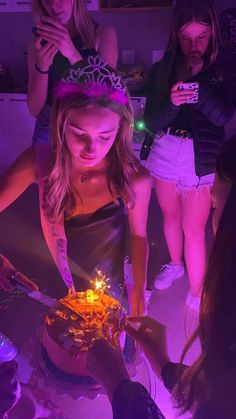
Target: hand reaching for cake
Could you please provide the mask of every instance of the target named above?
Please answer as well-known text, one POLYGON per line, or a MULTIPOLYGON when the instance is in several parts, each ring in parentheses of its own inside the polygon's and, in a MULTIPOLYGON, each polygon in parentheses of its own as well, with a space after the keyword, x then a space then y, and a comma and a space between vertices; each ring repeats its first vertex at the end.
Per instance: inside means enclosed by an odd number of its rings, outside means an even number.
POLYGON ((32 291, 36 290, 38 289, 37 285, 23 274, 19 272, 16 272, 16 270, 9 260, 4 256, 0 254, 0 288, 2 288, 6 291, 9 292, 13 290, 14 288, 9 278, 13 275, 17 275, 17 280, 28 287, 32 289, 32 291))
POLYGON ((145 314, 146 314, 146 306, 145 293, 144 289, 139 289, 134 287, 132 291, 131 292, 130 300, 131 308, 131 315, 135 316, 141 316, 145 314))
POLYGON ((121 350, 116 349, 109 343, 104 339, 98 339, 94 344, 88 353, 87 362, 87 367, 90 374, 98 382, 99 382, 106 391, 108 396, 110 400, 112 400, 114 392, 118 384, 122 381, 128 379, 129 381, 129 375, 127 370, 125 364, 121 350))
POLYGON ((156 374, 156 375, 160 377, 162 368, 169 360, 167 348, 166 335, 166 327, 157 321, 147 316, 142 317, 140 316, 130 316, 127 318, 128 322, 125 328, 126 332, 139 343, 146 356, 150 362, 152 367, 156 374))

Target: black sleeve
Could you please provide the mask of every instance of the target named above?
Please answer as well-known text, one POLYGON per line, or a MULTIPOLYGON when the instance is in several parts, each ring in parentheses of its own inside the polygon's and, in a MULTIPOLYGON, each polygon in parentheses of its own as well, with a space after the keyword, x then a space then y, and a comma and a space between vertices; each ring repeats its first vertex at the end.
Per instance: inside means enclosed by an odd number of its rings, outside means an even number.
POLYGON ((161 372, 162 379, 165 387, 167 387, 165 388, 171 392, 172 392, 174 388, 180 379, 182 375, 186 370, 188 366, 183 364, 177 363, 168 362, 163 368, 161 372))
POLYGON ((157 71, 159 63, 156 63, 151 69, 147 86, 147 91, 146 104, 144 114, 144 118, 146 125, 148 129, 152 134, 156 134, 157 131, 166 127, 170 125, 177 115, 180 108, 171 103, 169 96, 169 92, 165 92, 165 95, 159 86, 159 82, 161 85, 161 80, 158 80, 158 75, 157 71))
POLYGON ((129 380, 124 380, 116 388, 112 402, 113 419, 165 419, 163 415, 147 391, 144 386, 137 382, 133 382, 129 380))
POLYGON ((197 107, 206 117, 211 122, 216 126, 224 126, 232 117, 236 109, 236 62, 233 60, 227 60, 224 64, 224 69, 222 78, 214 79, 209 79, 207 71, 200 74, 199 77, 199 99, 197 107))

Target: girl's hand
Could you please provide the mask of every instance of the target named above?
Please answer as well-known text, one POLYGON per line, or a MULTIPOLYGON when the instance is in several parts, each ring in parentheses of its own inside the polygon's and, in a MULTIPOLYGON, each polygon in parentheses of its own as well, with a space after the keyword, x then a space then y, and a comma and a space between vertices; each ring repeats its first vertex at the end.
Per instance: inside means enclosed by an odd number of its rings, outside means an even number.
MULTIPOLYGON (((4 289, 7 292, 13 291, 14 287, 10 280, 11 275, 16 275, 16 270, 14 267, 6 257, 2 255, 0 255, 0 288, 4 289)), ((32 291, 38 290, 38 286, 32 281, 23 274, 19 272, 17 272, 17 280, 28 287, 32 289, 32 291)))
POLYGON ((36 27, 37 27, 37 32, 41 37, 43 39, 48 42, 59 50, 64 57, 68 58, 71 64, 73 64, 78 61, 82 58, 80 53, 75 47, 72 41, 69 33, 66 27, 65 27, 54 19, 49 17, 44 16, 41 18, 43 22, 38 23, 36 27))
POLYGON ((142 287, 141 289, 134 287, 131 292, 130 298, 131 310, 131 315, 136 316, 141 316, 145 314, 146 314, 146 304, 145 291, 142 287))
POLYGON ((35 45, 36 51, 36 64, 40 70, 44 71, 48 71, 53 61, 54 57, 58 51, 58 48, 54 45, 48 42, 44 45, 42 47, 41 42, 43 39, 40 35, 37 39, 36 37, 35 45))
POLYGON ((166 327, 160 323, 153 319, 147 316, 143 317, 135 316, 127 316, 127 325, 125 328, 126 332, 137 341, 140 345, 146 356, 150 362, 157 376, 161 377, 161 371, 165 364, 169 362, 169 358, 167 350, 166 335, 166 327))
POLYGON ((182 80, 181 82, 177 82, 172 88, 170 93, 170 97, 171 101, 175 106, 179 106, 185 104, 187 100, 193 98, 195 93, 194 92, 194 91, 189 89, 187 90, 180 90, 180 86, 183 84, 182 80))
POLYGON ((101 384, 106 391, 110 400, 112 400, 114 392, 117 386, 121 381, 125 379, 129 379, 129 375, 126 368, 121 350, 117 350, 109 343, 104 339, 100 339, 95 341, 95 342, 91 349, 89 349, 87 360, 87 367, 90 375, 94 377, 97 382, 101 384))

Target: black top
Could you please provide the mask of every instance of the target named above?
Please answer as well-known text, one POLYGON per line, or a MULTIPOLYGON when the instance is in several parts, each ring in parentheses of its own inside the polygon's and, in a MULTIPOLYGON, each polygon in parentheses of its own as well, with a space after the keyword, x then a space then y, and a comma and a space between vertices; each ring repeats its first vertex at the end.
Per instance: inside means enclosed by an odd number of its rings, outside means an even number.
MULTIPOLYGON (((88 288, 88 279, 86 282, 86 274, 90 274, 93 278, 96 274, 96 268, 101 270, 106 276, 110 278, 111 292, 118 299, 120 298, 121 288, 124 282, 124 273, 123 275, 125 252, 125 242, 127 213, 126 208, 121 200, 117 203, 113 202, 109 203, 98 209, 92 214, 76 216, 65 222, 65 230, 68 242, 68 251, 69 261, 73 277, 76 283, 76 288, 83 290, 88 288), (82 269, 81 273, 78 269, 82 269)), ((126 306, 125 295, 121 302, 126 306)))
MULTIPOLYGON (((53 90, 55 86, 63 77, 69 70, 71 66, 70 61, 59 52, 55 56, 52 64, 49 69, 48 90, 47 103, 52 104, 52 99, 54 95, 53 90)), ((95 48, 85 48, 81 47, 81 42, 78 36, 72 38, 72 41, 77 50, 79 51, 83 59, 88 57, 97 55, 95 48)), ((99 25, 95 25, 95 32, 98 26, 99 25)))
POLYGON ((197 104, 191 105, 186 105, 178 107, 172 104, 170 100, 170 90, 172 86, 171 77, 176 61, 176 57, 170 52, 166 53, 163 59, 152 67, 150 74, 147 92, 147 98, 144 117, 149 133, 147 136, 154 136, 158 131, 166 129, 174 124, 176 128, 183 129, 187 127, 192 134, 194 142, 195 164, 195 168, 197 176, 201 176, 216 172, 215 169, 216 160, 220 147, 224 140, 224 126, 232 117, 236 108, 236 63, 234 57, 230 54, 222 50, 213 64, 188 81, 199 81, 199 99, 197 104), (188 114, 184 114, 186 106, 190 107, 189 108, 188 114), (187 125, 182 127, 185 121, 188 117, 187 125))

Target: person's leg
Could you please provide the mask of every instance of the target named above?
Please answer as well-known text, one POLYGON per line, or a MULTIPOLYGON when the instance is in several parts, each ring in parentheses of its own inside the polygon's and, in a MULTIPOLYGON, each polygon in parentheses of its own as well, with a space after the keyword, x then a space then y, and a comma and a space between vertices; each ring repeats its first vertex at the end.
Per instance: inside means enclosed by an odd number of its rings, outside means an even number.
POLYGON ((211 206, 210 199, 210 192, 208 187, 193 189, 181 195, 182 213, 182 225, 184 233, 184 250, 185 258, 190 284, 191 292, 193 296, 201 296, 202 283, 205 272, 206 258, 206 251, 205 228, 209 215, 211 206))
POLYGON ((157 179, 155 179, 155 186, 157 198, 162 212, 163 218, 163 225, 164 233, 168 248, 170 254, 171 262, 178 265, 182 264, 183 235, 181 223, 181 201, 179 193, 177 193, 176 188, 176 183, 157 179))

